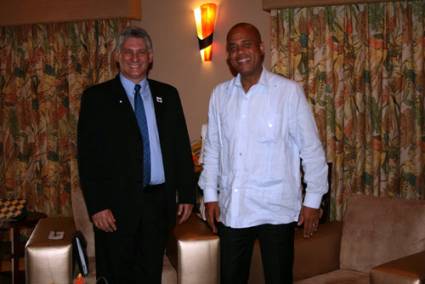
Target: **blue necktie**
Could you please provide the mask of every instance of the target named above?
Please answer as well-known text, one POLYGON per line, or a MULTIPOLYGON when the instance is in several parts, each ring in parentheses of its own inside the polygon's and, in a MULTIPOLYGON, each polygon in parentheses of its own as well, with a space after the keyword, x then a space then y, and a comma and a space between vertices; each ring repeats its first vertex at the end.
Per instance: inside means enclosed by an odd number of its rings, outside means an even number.
POLYGON ((143 167, 144 171, 143 178, 143 185, 145 186, 149 185, 150 181, 151 166, 150 159, 150 155, 149 134, 148 127, 143 101, 140 92, 141 86, 137 83, 134 88, 135 92, 134 96, 134 100, 135 112, 142 139, 143 145, 143 167))

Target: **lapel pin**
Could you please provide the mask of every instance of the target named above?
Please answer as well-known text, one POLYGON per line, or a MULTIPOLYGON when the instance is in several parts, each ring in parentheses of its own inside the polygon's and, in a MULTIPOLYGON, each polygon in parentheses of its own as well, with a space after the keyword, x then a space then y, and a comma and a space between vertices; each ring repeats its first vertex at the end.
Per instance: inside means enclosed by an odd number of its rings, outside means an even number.
POLYGON ((124 102, 121 100, 119 100, 119 103, 122 104, 124 102))
POLYGON ((163 102, 161 97, 156 97, 156 101, 159 103, 162 103, 163 102))

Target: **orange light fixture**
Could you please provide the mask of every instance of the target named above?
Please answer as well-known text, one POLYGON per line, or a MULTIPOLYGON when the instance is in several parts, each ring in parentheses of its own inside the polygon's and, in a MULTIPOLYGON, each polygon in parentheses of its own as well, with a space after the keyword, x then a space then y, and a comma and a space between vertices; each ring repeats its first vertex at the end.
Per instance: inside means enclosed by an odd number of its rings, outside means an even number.
POLYGON ((215 24, 217 12, 217 5, 213 3, 207 3, 202 5, 194 10, 197 32, 198 41, 201 55, 201 57, 204 62, 212 60, 212 51, 213 35, 215 24))

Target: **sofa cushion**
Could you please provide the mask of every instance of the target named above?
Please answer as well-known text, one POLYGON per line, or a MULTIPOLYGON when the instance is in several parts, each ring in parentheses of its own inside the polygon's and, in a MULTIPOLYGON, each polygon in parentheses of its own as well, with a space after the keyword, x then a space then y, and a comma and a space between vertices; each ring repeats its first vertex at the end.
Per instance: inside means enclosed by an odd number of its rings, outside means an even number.
POLYGON ((424 283, 425 277, 425 251, 415 254, 386 263, 373 268, 370 273, 370 279, 371 283, 399 284, 411 284, 424 283))
POLYGON ((413 200, 407 200, 361 196, 351 196, 347 202, 347 207, 343 219, 343 226, 341 242, 340 261, 340 268, 367 272, 373 267, 386 262, 425 250, 425 201, 413 200))
POLYGON ((295 235, 294 267, 294 280, 304 279, 316 275, 325 273, 339 269, 340 243, 342 224, 341 222, 332 222, 319 225, 319 229, 312 238, 304 238, 303 228, 296 230, 295 235))
POLYGON ((336 270, 331 272, 323 274, 318 275, 313 277, 298 281, 293 282, 296 284, 369 284, 369 275, 366 273, 354 271, 346 270, 336 270))

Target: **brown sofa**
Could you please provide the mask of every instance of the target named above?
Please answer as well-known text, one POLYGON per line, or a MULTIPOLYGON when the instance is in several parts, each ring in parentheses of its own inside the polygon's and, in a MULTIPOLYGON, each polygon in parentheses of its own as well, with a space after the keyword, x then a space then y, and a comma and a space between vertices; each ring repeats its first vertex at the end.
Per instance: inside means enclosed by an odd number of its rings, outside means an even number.
MULTIPOLYGON (((294 278, 296 284, 319 284, 380 283, 384 284, 425 283, 425 201, 419 201, 361 196, 353 196, 348 199, 343 221, 324 224, 320 226, 319 231, 310 239, 303 239, 301 230, 297 231, 295 241, 294 278)), ((249 283, 264 283, 260 255, 258 245, 254 252, 249 283)))
MULTIPOLYGON (((416 201, 360 196, 354 196, 348 199, 343 221, 324 224, 320 226, 319 231, 310 239, 303 239, 302 230, 296 231, 295 242, 294 277, 296 284, 318 284, 381 283, 390 284, 425 283, 425 201, 416 201)), ((171 236, 165 259, 163 279, 164 284, 174 283, 189 284, 213 284, 219 282, 219 254, 218 250, 219 242, 217 236, 211 233, 205 222, 192 215, 188 222, 176 227, 171 236)), ((258 245, 255 246, 249 284, 264 283, 261 261, 258 245)), ((93 242, 92 235, 86 234, 89 244, 89 250, 93 242)), ((83 229, 77 225, 81 217, 77 214, 74 218, 77 228, 83 229)), ((87 223, 87 228, 91 228, 91 224, 87 223)), ((93 255, 94 251, 88 253, 93 255)))

